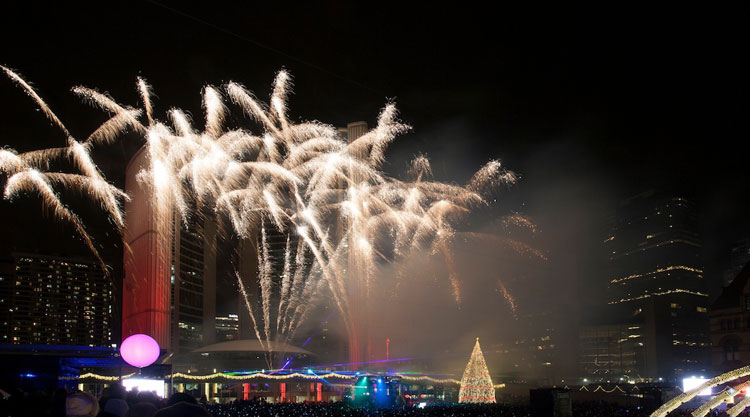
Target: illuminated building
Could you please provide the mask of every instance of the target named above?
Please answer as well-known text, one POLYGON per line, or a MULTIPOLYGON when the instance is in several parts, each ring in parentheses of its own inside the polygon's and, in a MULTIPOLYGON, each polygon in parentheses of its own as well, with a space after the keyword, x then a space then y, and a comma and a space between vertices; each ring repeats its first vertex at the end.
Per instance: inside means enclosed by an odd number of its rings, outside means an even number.
POLYGON ((0 261, 0 344, 10 343, 11 337, 10 333, 11 325, 11 315, 12 309, 11 300, 14 283, 13 263, 9 261, 0 261))
POLYGON ((217 341, 221 342, 239 339, 239 320, 238 315, 232 314, 225 316, 216 316, 216 323, 217 341))
POLYGON ((157 219, 155 203, 150 199, 151 191, 150 184, 137 181, 137 174, 148 165, 147 155, 143 146, 129 162, 126 171, 126 191, 132 199, 125 202, 126 226, 123 233, 124 247, 124 260, 122 326, 122 340, 133 334, 147 334, 155 339, 164 350, 171 350, 170 324, 171 318, 170 306, 171 248, 171 219, 157 219))
POLYGON ((367 122, 363 121, 358 121, 356 122, 348 123, 346 127, 337 128, 342 139, 347 142, 350 142, 366 134, 368 130, 368 126, 367 122))
POLYGON ((683 198, 663 195, 650 191, 625 200, 615 212, 610 233, 603 242, 608 260, 608 303, 620 323, 637 323, 643 327, 643 341, 646 351, 644 378, 677 378, 685 374, 708 371, 708 299, 701 258, 702 243, 697 231, 697 217, 693 205, 683 198))
POLYGON ((166 218, 157 218, 157 211, 151 198, 150 185, 137 180, 137 175, 148 163, 145 146, 139 150, 129 163, 126 173, 126 191, 132 199, 124 204, 126 214, 123 292, 123 339, 133 334, 142 333, 152 336, 163 349, 177 353, 186 352, 215 341, 215 297, 216 264, 215 241, 216 227, 210 216, 202 216, 198 213, 186 222, 179 220, 173 212, 166 218))
POLYGON ((638 382, 645 369, 645 353, 643 327, 635 322, 627 324, 610 324, 582 326, 580 330, 579 345, 579 356, 580 376, 592 382, 619 382, 625 380, 630 381, 634 380, 638 382))
POLYGON ((98 263, 92 259, 63 257, 22 253, 13 253, 14 274, 0 274, 4 284, 7 279, 11 279, 9 300, 3 293, 3 304, 8 306, 9 333, 2 338, 12 344, 65 345, 108 347, 112 345, 112 295, 113 287, 111 277, 105 275, 98 263))
POLYGON ((712 350, 711 354, 712 364, 715 371, 722 373, 750 364, 750 264, 747 264, 732 281, 730 285, 724 288, 720 296, 711 306, 709 311, 712 350))
POLYGON ((212 217, 208 217, 199 222, 191 218, 186 225, 184 221, 175 222, 172 243, 171 304, 171 337, 172 351, 179 353, 187 352, 215 341, 216 333, 215 316, 216 294, 216 266, 215 239, 216 227, 212 217))

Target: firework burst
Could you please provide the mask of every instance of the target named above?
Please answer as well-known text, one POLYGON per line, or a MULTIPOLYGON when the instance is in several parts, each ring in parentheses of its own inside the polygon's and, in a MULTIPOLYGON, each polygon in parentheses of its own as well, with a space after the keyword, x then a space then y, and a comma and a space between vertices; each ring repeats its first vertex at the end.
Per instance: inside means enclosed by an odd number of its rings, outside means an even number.
MULTIPOLYGON (((345 141, 333 127, 316 122, 294 123, 287 118, 290 77, 284 70, 277 74, 268 106, 239 84, 231 82, 222 87, 206 86, 203 91, 204 126, 201 132, 180 108, 168 110, 168 123, 157 120, 151 100, 151 87, 140 77, 136 85, 144 109, 140 110, 120 105, 109 96, 81 86, 72 90, 86 101, 110 113, 110 118, 82 142, 76 141, 53 112, 21 77, 3 66, 3 70, 30 95, 68 140, 65 147, 19 154, 9 149, 0 150, 0 172, 10 177, 4 193, 7 199, 23 191, 35 191, 58 218, 74 225, 95 255, 99 257, 79 218, 62 204, 53 186, 71 187, 86 192, 108 212, 116 225, 122 229, 124 221, 120 202, 127 196, 107 182, 89 155, 93 146, 112 143, 123 130, 132 129, 145 137, 148 162, 137 178, 149 185, 158 221, 170 221, 175 212, 184 223, 193 215, 227 216, 231 230, 240 237, 257 241, 259 292, 248 291, 238 273, 238 285, 253 323, 255 335, 270 353, 275 341, 289 341, 311 310, 311 300, 326 290, 340 311, 350 335, 356 335, 362 318, 360 312, 377 286, 378 272, 385 264, 399 273, 413 255, 426 253, 441 256, 448 266, 450 283, 456 302, 461 302, 461 281, 455 269, 450 242, 455 237, 454 224, 477 206, 484 204, 486 191, 516 182, 516 176, 498 161, 491 161, 479 170, 464 187, 434 180, 429 160, 420 154, 410 166, 411 180, 397 180, 380 171, 388 145, 409 127, 399 121, 395 105, 391 102, 382 109, 375 128, 353 140, 345 141), (224 121, 233 106, 260 125, 260 132, 227 128, 224 121), (47 173, 50 158, 70 157, 80 174, 47 173), (283 235, 284 254, 276 257, 269 248, 270 235, 283 235)), ((504 293, 513 309, 511 294, 504 293)), ((519 252, 532 250, 517 246, 519 252)))

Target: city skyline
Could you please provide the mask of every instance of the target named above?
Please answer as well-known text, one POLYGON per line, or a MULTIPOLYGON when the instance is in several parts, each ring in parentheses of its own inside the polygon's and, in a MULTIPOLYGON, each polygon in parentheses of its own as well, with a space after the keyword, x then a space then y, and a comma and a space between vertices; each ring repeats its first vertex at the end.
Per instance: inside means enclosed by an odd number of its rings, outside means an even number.
MULTIPOLYGON (((184 10, 149 2, 119 12, 113 27, 127 30, 134 15, 162 23, 164 28, 132 36, 154 42, 154 49, 171 51, 162 61, 120 39, 112 45, 84 41, 86 30, 74 26, 52 41, 60 50, 45 50, 67 69, 62 73, 46 73, 33 50, 34 37, 20 38, 2 63, 20 71, 48 98, 54 109, 81 131, 101 118, 66 91, 73 84, 84 83, 136 102, 132 87, 137 74, 146 77, 160 94, 155 103, 161 114, 172 106, 183 106, 199 115, 198 84, 241 81, 258 88, 279 68, 287 67, 293 75, 297 89, 291 100, 294 119, 319 119, 341 127, 351 120, 369 120, 392 97, 401 109, 401 118, 415 128, 389 152, 387 172, 402 173, 413 154, 422 150, 435 161, 434 176, 452 182, 464 182, 471 168, 488 157, 499 158, 520 174, 521 182, 503 194, 473 222, 481 225, 504 210, 518 211, 535 220, 540 232, 534 243, 550 257, 550 268, 559 270, 558 284, 572 305, 583 303, 570 288, 599 278, 589 247, 597 242, 606 221, 605 213, 622 199, 654 187, 697 202, 706 266, 704 272, 712 298, 718 296, 732 243, 748 235, 748 223, 742 214, 746 198, 740 152, 721 153, 685 144, 696 139, 728 145, 744 132, 738 116, 741 106, 732 87, 734 38, 723 32, 713 35, 726 41, 715 50, 701 43, 693 46, 689 36, 671 44, 660 28, 658 16, 642 20, 644 30, 629 36, 626 20, 606 19, 563 32, 561 39, 549 39, 554 28, 524 38, 523 24, 508 22, 495 33, 479 24, 464 24, 446 34, 432 28, 448 18, 435 10, 426 13, 423 20, 408 21, 421 10, 407 10, 393 21, 398 31, 363 35, 357 27, 375 27, 384 12, 375 11, 347 27, 322 29, 311 36, 335 38, 334 47, 304 51, 291 47, 303 30, 267 37, 262 32, 273 23, 250 20, 256 25, 242 27, 242 12, 233 17, 216 11, 204 15, 186 5, 184 10), (437 50, 413 50, 409 45, 433 39, 437 50), (116 71, 98 71, 99 66, 123 61, 116 71), (179 64, 182 76, 173 80, 170 61, 179 64), (602 34, 599 40, 584 39, 587 29, 602 34), (83 46, 91 61, 82 60, 76 46, 83 46), (338 30, 354 35, 341 41, 338 30), (727 65, 707 65, 709 57, 727 65), (237 58, 235 63, 224 63, 227 54, 237 58), (685 65, 695 53, 697 64, 685 65), (195 47, 196 55, 180 54, 195 47), (187 41, 193 31, 203 35, 187 41), (425 29, 415 35, 408 28, 425 29)), ((0 124, 7 145, 23 150, 32 145, 25 138, 40 138, 33 146, 59 144, 62 139, 45 124, 24 95, 8 82, 1 88, 10 105, 0 124)), ((40 232, 61 243, 71 235, 70 230, 39 219, 36 202, 22 199, 18 205, 0 202, 3 218, 26 219, 40 232)), ((124 164, 142 144, 131 133, 122 145, 97 152, 108 178, 117 185, 125 185, 124 164)), ((20 230, 12 230, 0 254, 18 250, 85 255, 85 249, 39 241, 20 230)), ((44 23, 55 27, 59 15, 75 21, 90 20, 96 28, 104 25, 96 10, 35 8, 25 5, 44 23)), ((103 221, 92 229, 99 242, 108 247, 106 257, 116 275, 121 268, 115 255, 122 252, 114 232, 103 221)), ((672 20, 669 25, 678 33, 686 23, 672 20)), ((5 31, 25 30, 9 21, 5 31)), ((547 272, 531 277, 544 285, 547 272)), ((336 22, 337 13, 317 18, 336 22)), ((256 91, 261 98, 270 92, 262 86, 256 91)), ((531 300, 525 308, 534 309, 539 301, 531 300)), ((296 14, 287 18, 296 21, 304 19, 296 14)))
POLYGON ((115 3, 9 1, 0 14, 0 104, 0 415, 153 416, 332 415, 397 417, 447 415, 667 417, 750 416, 750 185, 745 143, 750 136, 746 48, 747 7, 743 4, 551 5, 517 3, 427 4, 408 2, 178 2, 141 0, 115 3))

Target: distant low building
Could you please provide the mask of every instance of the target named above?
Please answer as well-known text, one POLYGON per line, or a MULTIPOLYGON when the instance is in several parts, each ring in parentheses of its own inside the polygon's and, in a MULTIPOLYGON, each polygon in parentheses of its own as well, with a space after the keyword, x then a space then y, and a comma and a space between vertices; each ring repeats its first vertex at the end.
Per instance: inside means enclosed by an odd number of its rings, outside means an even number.
POLYGON ((750 365, 750 265, 746 265, 733 280, 729 286, 725 287, 719 297, 710 308, 709 313, 712 350, 711 358, 714 370, 718 373, 732 370, 743 366, 750 365))

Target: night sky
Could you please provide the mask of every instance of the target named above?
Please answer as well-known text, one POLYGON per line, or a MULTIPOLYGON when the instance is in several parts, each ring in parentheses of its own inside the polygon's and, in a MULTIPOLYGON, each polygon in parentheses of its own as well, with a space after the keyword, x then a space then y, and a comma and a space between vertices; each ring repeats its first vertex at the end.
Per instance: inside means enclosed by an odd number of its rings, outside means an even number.
MULTIPOLYGON (((155 89, 157 115, 174 106, 189 110, 197 122, 201 120, 200 87, 238 80, 263 99, 269 96, 275 71, 286 67, 294 78, 295 92, 290 101, 290 116, 300 120, 318 120, 339 126, 360 119, 373 125, 381 106, 394 100, 413 131, 397 139, 388 152, 385 171, 398 176, 414 153, 430 156, 437 179, 463 182, 488 159, 499 158, 522 177, 520 183, 502 195, 499 209, 520 211, 532 217, 542 229, 539 246, 566 266, 565 286, 590 277, 583 273, 590 249, 604 235, 603 216, 620 199, 653 188, 686 196, 698 206, 705 249, 706 276, 719 283, 733 240, 750 236, 747 159, 747 7, 674 8, 551 9, 538 5, 530 9, 488 8, 468 4, 449 7, 336 1, 300 6, 285 2, 282 6, 215 1, 194 5, 148 1, 94 3, 86 5, 24 1, 4 4, 0 22, 3 42, 0 63, 16 70, 34 85, 75 135, 83 137, 104 120, 104 113, 80 102, 69 89, 80 84, 106 91, 122 103, 138 106, 135 76, 145 77, 155 89)), ((0 143, 21 151, 63 145, 64 140, 16 85, 0 79, 0 143)), ((61 254, 75 249, 47 237, 66 234, 44 219, 32 197, 13 205, 1 201, 3 252, 58 246, 61 254)), ((120 144, 96 151, 95 157, 109 180, 122 187, 125 163, 142 142, 130 135, 120 144)), ((120 249, 109 240, 113 230, 102 225, 92 232, 117 257, 120 249)))

